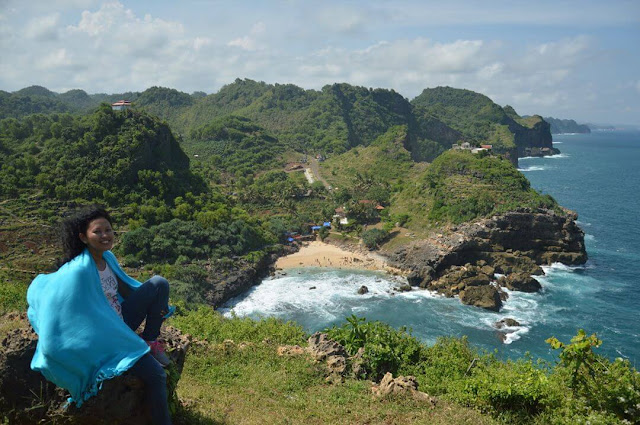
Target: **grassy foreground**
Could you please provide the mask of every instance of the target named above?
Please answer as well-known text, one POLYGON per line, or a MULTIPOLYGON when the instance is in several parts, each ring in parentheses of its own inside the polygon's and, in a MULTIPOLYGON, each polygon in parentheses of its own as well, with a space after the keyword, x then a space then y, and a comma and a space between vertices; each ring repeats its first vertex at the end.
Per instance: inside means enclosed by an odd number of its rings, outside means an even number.
MULTIPOLYGON (((313 362, 307 355, 279 356, 276 349, 282 345, 306 345, 307 335, 298 324, 271 319, 225 318, 207 306, 190 311, 183 306, 169 324, 194 337, 196 341, 189 351, 176 392, 181 402, 174 412, 175 424, 491 424, 640 424, 640 374, 625 359, 611 361, 592 352, 603 342, 581 330, 569 343, 549 338, 551 346, 560 350, 559 361, 553 364, 525 358, 514 361, 502 361, 469 345, 465 338, 443 338, 432 346, 425 346, 404 329, 396 330, 381 322, 370 322, 352 315, 343 326, 327 330, 331 338, 341 343, 351 356, 364 346, 363 367, 361 374, 347 376, 343 383, 328 383, 325 379, 325 365, 313 362), (386 372, 416 376, 420 390, 438 398, 435 407, 407 396, 375 398, 370 387, 386 372)), ((22 322, 10 319, 5 313, 25 311, 26 285, 13 283, 14 276, 4 271, 0 276, 0 338, 22 322)))
POLYGON ((405 397, 374 398, 372 394, 370 381, 347 378, 343 384, 332 384, 325 382, 325 365, 314 363, 308 356, 278 356, 277 347, 283 344, 305 344, 305 335, 297 325, 270 319, 259 321, 238 318, 224 319, 216 313, 203 309, 174 319, 173 324, 199 338, 206 338, 208 342, 191 348, 178 387, 178 394, 184 406, 178 413, 175 422, 210 424, 436 424, 492 424, 496 421, 476 410, 440 400, 432 410, 430 405, 405 397))

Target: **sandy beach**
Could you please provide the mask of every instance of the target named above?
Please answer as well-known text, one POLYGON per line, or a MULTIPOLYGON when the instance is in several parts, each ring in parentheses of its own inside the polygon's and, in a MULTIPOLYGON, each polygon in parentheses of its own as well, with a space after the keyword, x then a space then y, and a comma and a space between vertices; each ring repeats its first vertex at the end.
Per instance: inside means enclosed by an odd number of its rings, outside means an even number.
POLYGON ((312 241, 304 244, 299 251, 293 254, 279 258, 276 263, 276 268, 284 269, 302 267, 326 267, 346 269, 384 270, 396 274, 397 270, 388 266, 383 258, 374 254, 363 252, 352 252, 333 245, 318 241, 312 241))

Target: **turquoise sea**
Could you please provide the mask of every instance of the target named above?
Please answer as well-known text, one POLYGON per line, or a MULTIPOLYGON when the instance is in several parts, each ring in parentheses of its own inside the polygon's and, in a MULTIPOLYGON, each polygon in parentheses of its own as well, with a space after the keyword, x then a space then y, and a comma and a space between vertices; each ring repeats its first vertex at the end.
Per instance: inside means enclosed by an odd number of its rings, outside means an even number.
POLYGON ((552 335, 566 342, 581 328, 598 335, 604 342, 598 352, 611 358, 620 357, 629 358, 636 367, 640 366, 640 230, 640 132, 608 131, 589 134, 554 135, 554 144, 562 153, 549 158, 520 158, 520 168, 538 191, 550 194, 562 205, 579 213, 579 224, 584 231, 589 260, 583 267, 568 267, 558 264, 545 268, 546 275, 540 278, 544 290, 538 294, 511 293, 501 312, 495 313, 463 305, 456 299, 449 299, 421 290, 395 295, 391 290, 398 282, 382 273, 345 271, 330 269, 290 269, 286 276, 269 278, 246 293, 230 301, 223 310, 242 316, 274 316, 298 322, 310 332, 343 322, 345 317, 354 314, 373 320, 382 320, 396 327, 408 326, 415 336, 430 344, 440 336, 468 336, 471 343, 488 350, 497 350, 502 357, 521 357, 528 351, 535 357, 550 359, 555 355, 543 341, 552 335), (494 322, 507 317, 515 318, 522 326, 507 329, 506 341, 494 326, 494 322), (357 295, 357 289, 364 284, 370 289, 367 295, 357 295))

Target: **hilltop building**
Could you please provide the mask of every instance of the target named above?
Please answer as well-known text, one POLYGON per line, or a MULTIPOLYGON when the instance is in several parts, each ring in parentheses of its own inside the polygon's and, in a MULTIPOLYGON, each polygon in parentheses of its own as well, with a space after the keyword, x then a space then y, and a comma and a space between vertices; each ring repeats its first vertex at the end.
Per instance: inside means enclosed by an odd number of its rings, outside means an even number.
POLYGON ((491 151, 492 147, 492 145, 486 144, 481 144, 480 147, 473 147, 470 143, 466 142, 465 142, 461 144, 452 144, 452 149, 455 150, 468 150, 472 152, 473 153, 478 153, 484 151, 491 151))
POLYGON ((116 110, 121 111, 130 108, 132 105, 130 101, 125 100, 121 100, 111 104, 112 110, 116 110))

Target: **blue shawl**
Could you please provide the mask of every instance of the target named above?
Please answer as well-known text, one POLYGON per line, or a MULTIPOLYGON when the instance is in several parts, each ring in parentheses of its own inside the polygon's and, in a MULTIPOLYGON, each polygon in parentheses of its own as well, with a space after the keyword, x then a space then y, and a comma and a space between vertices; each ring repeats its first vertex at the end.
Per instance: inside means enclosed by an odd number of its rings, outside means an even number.
MULTIPOLYGON (((104 381, 124 373, 149 351, 147 344, 133 331, 124 322, 109 304, 103 292, 96 264, 86 248, 82 253, 53 273, 38 275, 29 286, 27 294, 29 320, 39 338, 36 350, 31 363, 31 368, 42 373, 45 378, 60 387, 67 389, 78 406, 98 392, 104 381)), ((142 285, 122 271, 113 253, 108 251, 102 256, 118 278, 134 289, 142 285)))

